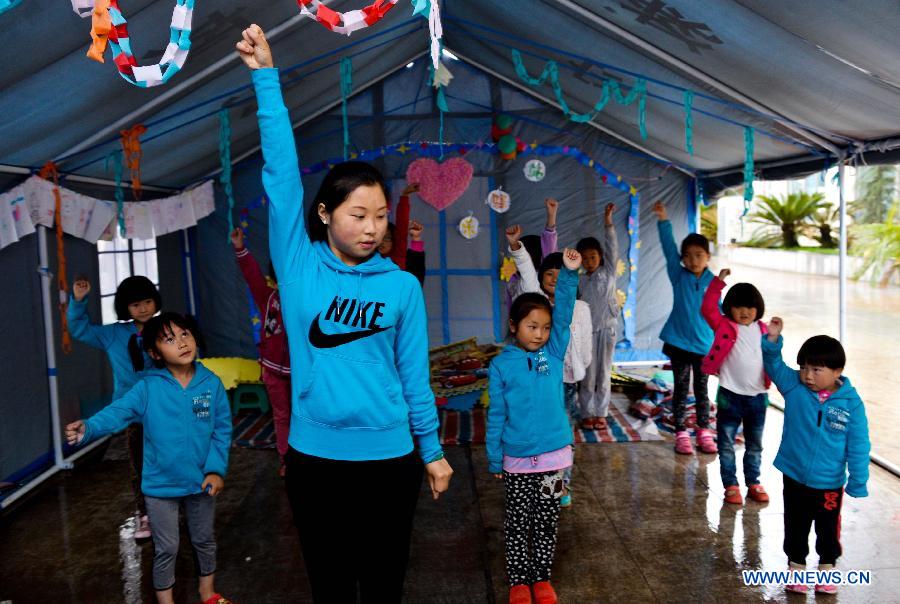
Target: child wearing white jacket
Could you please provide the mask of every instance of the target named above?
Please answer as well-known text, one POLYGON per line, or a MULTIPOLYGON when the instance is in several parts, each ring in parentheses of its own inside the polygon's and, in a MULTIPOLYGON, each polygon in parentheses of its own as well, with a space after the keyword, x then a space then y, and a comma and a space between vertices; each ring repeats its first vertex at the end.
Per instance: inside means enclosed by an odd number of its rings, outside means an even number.
MULTIPOLYGON (((564 359, 563 384, 566 409, 573 426, 581 419, 577 401, 578 384, 585 376, 592 359, 592 333, 591 310, 587 303, 577 299, 570 328, 571 335, 564 359)), ((557 279, 563 264, 562 252, 550 253, 543 261, 536 272, 528 252, 519 240, 522 230, 519 225, 508 227, 506 234, 509 245, 509 251, 515 261, 520 278, 521 293, 542 293, 554 304, 557 279)), ((569 489, 572 471, 570 466, 564 473, 564 481, 565 491, 561 500, 561 507, 571 506, 571 495, 569 489)))

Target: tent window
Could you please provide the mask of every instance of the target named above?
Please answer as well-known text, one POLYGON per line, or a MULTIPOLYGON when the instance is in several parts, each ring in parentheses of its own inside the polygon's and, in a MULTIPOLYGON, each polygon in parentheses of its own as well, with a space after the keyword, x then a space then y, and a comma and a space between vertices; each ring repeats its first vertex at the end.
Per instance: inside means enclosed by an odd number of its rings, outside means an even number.
POLYGON ((156 242, 155 238, 147 239, 125 239, 117 234, 115 239, 108 241, 98 241, 98 257, 100 281, 100 294, 103 324, 114 323, 117 319, 114 308, 114 297, 118 284, 127 277, 135 275, 147 276, 158 288, 159 284, 156 242))

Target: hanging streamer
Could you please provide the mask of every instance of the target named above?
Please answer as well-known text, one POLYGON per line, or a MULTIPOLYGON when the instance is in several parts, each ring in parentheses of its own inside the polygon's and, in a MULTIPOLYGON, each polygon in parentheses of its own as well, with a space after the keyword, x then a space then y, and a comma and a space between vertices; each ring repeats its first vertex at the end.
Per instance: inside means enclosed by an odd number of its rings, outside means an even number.
POLYGON ((754 178, 754 128, 745 125, 744 130, 745 156, 744 169, 744 206, 743 217, 749 213, 750 203, 754 196, 753 184, 754 178))
POLYGON ((429 17, 430 51, 432 62, 432 67, 437 70, 440 58, 442 52, 442 27, 439 8, 439 0, 430 1, 429 17))
POLYGON ((378 0, 360 10, 355 10, 344 12, 336 11, 328 7, 319 0, 296 0, 302 15, 315 20, 331 31, 342 34, 349 35, 356 31, 372 25, 382 19, 386 13, 394 7, 399 0, 378 0))
POLYGON ((142 191, 140 164, 142 156, 140 140, 140 136, 147 132, 147 128, 141 124, 137 124, 131 128, 121 131, 121 143, 123 150, 123 157, 124 163, 129 169, 131 176, 131 186, 134 199, 139 201, 142 191))
POLYGON ((693 127, 692 108, 694 93, 689 90, 685 90, 683 94, 684 117, 685 139, 685 147, 687 152, 692 156, 694 155, 693 138, 693 127))
POLYGON ((349 158, 351 141, 350 140, 349 123, 347 109, 347 102, 349 97, 352 93, 352 60, 348 57, 342 57, 340 64, 340 73, 341 79, 340 84, 342 100, 343 149, 343 156, 345 161, 349 158))
POLYGON ((233 212, 234 202, 232 182, 232 168, 230 140, 231 136, 230 117, 227 109, 222 109, 219 113, 220 126, 219 135, 220 133, 219 148, 221 169, 220 181, 225 193, 228 205, 227 215, 228 231, 228 237, 230 240, 230 234, 233 229, 233 212))
POLYGON ((14 8, 21 3, 21 0, 0 0, 0 15, 13 8, 14 8))
POLYGON ((114 192, 117 208, 117 221, 121 237, 127 237, 124 213, 124 190, 122 186, 124 171, 123 155, 121 151, 116 151, 107 156, 106 163, 106 168, 108 169, 110 160, 113 162, 115 183, 115 192, 114 192))
POLYGON ((638 78, 627 95, 624 95, 618 82, 604 79, 600 99, 594 105, 591 111, 579 114, 572 111, 565 99, 559 79, 558 64, 552 60, 547 62, 540 76, 536 78, 530 76, 522 61, 521 54, 518 50, 512 49, 512 57, 516 73, 523 81, 534 87, 542 86, 549 80, 557 100, 563 112, 571 122, 584 123, 593 120, 605 107, 611 98, 615 98, 617 103, 624 106, 630 105, 638 99, 639 125, 642 138, 647 139, 646 120, 646 79, 638 78))
POLYGON ((67 321, 68 291, 68 285, 66 273, 66 260, 64 248, 63 229, 61 210, 62 201, 58 182, 59 178, 57 166, 52 162, 47 162, 39 173, 40 177, 53 182, 55 203, 54 218, 56 227, 57 259, 57 283, 59 291, 59 305, 61 332, 61 346, 64 354, 70 354, 72 347, 72 343, 67 321))
POLYGON ((194 0, 177 0, 171 17, 169 42, 159 63, 148 66, 139 66, 133 54, 126 19, 119 6, 119 0, 71 0, 73 10, 82 18, 92 15, 92 47, 88 52, 89 57, 103 63, 103 55, 107 41, 112 51, 113 59, 122 78, 134 85, 145 88, 164 84, 182 69, 190 49, 194 0), (109 22, 103 14, 104 8, 108 14, 109 22), (102 31, 108 26, 105 36, 102 31))

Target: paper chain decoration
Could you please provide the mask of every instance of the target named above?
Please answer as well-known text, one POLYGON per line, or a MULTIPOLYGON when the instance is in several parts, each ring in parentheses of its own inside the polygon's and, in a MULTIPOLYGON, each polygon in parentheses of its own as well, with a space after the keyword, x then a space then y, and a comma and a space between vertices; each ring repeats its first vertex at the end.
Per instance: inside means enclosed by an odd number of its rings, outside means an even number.
POLYGON ((119 0, 70 0, 75 13, 82 17, 92 16, 92 31, 93 45, 86 55, 99 62, 104 62, 103 56, 107 43, 112 49, 113 59, 123 79, 136 86, 146 88, 164 84, 182 69, 189 52, 194 0, 177 0, 173 11, 170 28, 170 40, 159 63, 148 66, 139 66, 132 52, 126 19, 119 7, 119 0))

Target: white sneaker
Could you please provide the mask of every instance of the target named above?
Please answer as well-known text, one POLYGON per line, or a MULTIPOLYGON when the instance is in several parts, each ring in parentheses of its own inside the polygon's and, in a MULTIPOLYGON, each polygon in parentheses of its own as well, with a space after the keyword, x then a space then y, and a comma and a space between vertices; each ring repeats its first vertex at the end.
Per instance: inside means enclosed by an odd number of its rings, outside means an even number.
POLYGON ((147 515, 142 515, 139 519, 138 525, 134 533, 134 540, 142 540, 151 538, 152 534, 150 526, 149 519, 147 515))

